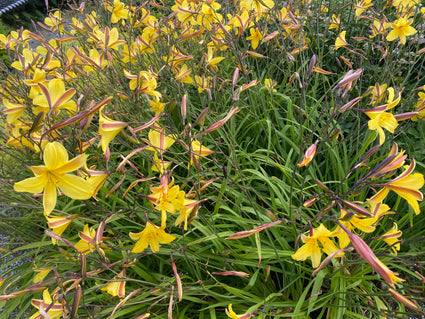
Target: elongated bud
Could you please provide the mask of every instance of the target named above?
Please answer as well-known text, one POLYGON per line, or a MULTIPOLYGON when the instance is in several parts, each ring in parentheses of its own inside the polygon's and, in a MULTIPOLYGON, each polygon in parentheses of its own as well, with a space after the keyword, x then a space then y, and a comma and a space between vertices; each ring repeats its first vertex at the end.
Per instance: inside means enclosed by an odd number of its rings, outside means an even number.
POLYGON ((306 76, 307 80, 310 76, 314 66, 316 62, 316 57, 313 53, 313 55, 310 61, 308 71, 306 76))
POLYGON ((82 295, 82 289, 80 285, 78 285, 75 291, 72 307, 71 314, 70 312, 70 317, 71 319, 76 318, 80 302, 82 295))
POLYGON ((371 217, 372 215, 367 209, 356 204, 352 202, 346 200, 342 200, 340 201, 344 204, 343 205, 357 213, 364 216, 371 217))
POLYGON ((357 252, 384 280, 389 284, 394 287, 396 283, 404 280, 396 276, 399 274, 392 271, 384 264, 378 259, 370 247, 357 235, 348 230, 344 225, 338 222, 339 226, 347 233, 352 244, 357 252))
POLYGON ((201 126, 205 125, 204 124, 205 119, 207 114, 209 110, 209 108, 208 107, 203 110, 202 110, 200 114, 196 120, 193 125, 193 127, 197 125, 198 123, 201 126))
POLYGON ((279 220, 266 224, 260 226, 248 231, 241 231, 233 234, 224 239, 227 239, 225 240, 234 239, 239 239, 247 237, 259 232, 263 230, 271 227, 282 222, 280 221, 282 220, 279 220))
POLYGON ((297 166, 300 167, 306 166, 307 164, 311 162, 311 161, 315 155, 317 147, 318 139, 315 143, 308 147, 308 148, 306 151, 303 159, 302 162, 298 163, 297 166))
POLYGON ((418 115, 418 112, 405 112, 407 113, 395 114, 394 117, 397 121, 401 121, 409 119, 418 115))
POLYGON ((232 77, 232 92, 233 92, 238 80, 239 76, 239 69, 240 68, 236 67, 232 77))
POLYGON ((220 120, 213 124, 207 129, 202 132, 201 132, 195 136, 194 137, 195 139, 198 138, 203 135, 211 132, 219 128, 225 124, 231 117, 239 111, 239 108, 237 107, 232 109, 231 109, 227 115, 226 116, 226 117, 221 120, 220 120))
POLYGON ((377 145, 373 147, 362 156, 353 167, 357 167, 363 163, 365 163, 366 160, 368 160, 368 158, 378 151, 378 150, 380 146, 381 145, 377 145))
POLYGON ((222 272, 212 272, 212 274, 218 275, 229 276, 233 276, 244 277, 249 278, 250 276, 249 274, 244 272, 238 271, 226 271, 222 272))
POLYGON ((39 112, 34 120, 32 125, 29 131, 29 135, 30 134, 35 131, 36 131, 38 127, 44 118, 44 112, 42 111, 40 112, 39 112))
POLYGON ((358 97, 350 101, 343 106, 337 111, 340 113, 341 113, 347 110, 358 103, 361 99, 361 97, 358 97))
POLYGON ((187 110, 187 96, 185 93, 182 99, 181 106, 181 110, 183 125, 185 125, 185 122, 187 110))
POLYGON ((303 203, 303 206, 307 208, 312 206, 317 200, 317 199, 316 195, 315 197, 313 197, 307 200, 303 203))
POLYGON ((411 309, 420 313, 425 314, 425 312, 420 309, 416 303, 410 300, 406 297, 400 293, 391 288, 388 288, 388 290, 393 297, 398 301, 407 307, 411 309))
POLYGON ((262 39, 263 43, 269 41, 278 35, 279 35, 280 32, 279 31, 275 31, 271 33, 266 36, 262 39))
POLYGON ((315 178, 315 183, 323 190, 327 192, 330 192, 329 188, 323 184, 320 180, 316 179, 315 178))
POLYGON ((183 292, 181 280, 177 271, 177 269, 172 255, 170 255, 172 266, 173 271, 176 279, 178 293, 179 301, 181 301, 183 297, 183 292))
POLYGON ((84 285, 85 278, 86 278, 87 260, 86 255, 82 253, 80 253, 79 258, 80 263, 80 267, 82 283, 84 285))

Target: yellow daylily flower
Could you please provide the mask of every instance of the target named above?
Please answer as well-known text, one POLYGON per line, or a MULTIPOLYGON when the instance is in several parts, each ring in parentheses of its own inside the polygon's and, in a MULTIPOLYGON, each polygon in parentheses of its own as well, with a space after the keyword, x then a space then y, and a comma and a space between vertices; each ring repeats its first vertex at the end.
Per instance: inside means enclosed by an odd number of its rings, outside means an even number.
POLYGON ((184 191, 180 191, 180 187, 177 185, 173 185, 173 181, 169 183, 165 174, 161 176, 161 185, 157 187, 150 187, 151 194, 147 196, 150 202, 155 205, 155 209, 161 211, 161 228, 165 228, 167 217, 167 212, 173 214, 183 206, 184 198, 184 191))
POLYGON ((404 44, 405 45, 407 36, 413 35, 417 33, 417 30, 413 27, 410 25, 413 23, 413 19, 408 20, 404 17, 402 17, 392 23, 391 26, 393 29, 386 37, 387 41, 393 41, 399 38, 400 38, 400 43, 404 44))
MULTIPOLYGON (((367 217, 356 214, 352 215, 349 220, 345 220, 349 215, 348 211, 344 209, 341 209, 340 223, 344 225, 349 231, 353 231, 354 229, 358 229, 363 232, 368 233, 375 231, 378 220, 385 214, 390 214, 393 212, 389 212, 389 208, 386 204, 381 204, 378 208, 375 215, 372 217, 367 217)), ((333 235, 337 236, 340 248, 345 248, 349 245, 350 241, 348 234, 339 226, 333 231, 333 235)))
POLYGON ((392 113, 388 113, 383 110, 376 108, 376 110, 371 110, 364 113, 371 119, 368 122, 368 126, 370 130, 377 130, 379 135, 379 144, 382 145, 385 140, 385 132, 383 131, 383 127, 391 133, 395 133, 394 132, 398 125, 398 121, 397 120, 392 113))
POLYGON ((115 137, 119 132, 127 126, 127 123, 119 121, 116 121, 109 118, 103 114, 103 106, 99 111, 99 134, 101 135, 101 139, 100 144, 102 148, 103 153, 105 153, 109 145, 109 144, 115 137))
POLYGON ((397 255, 397 251, 401 250, 400 249, 400 243, 398 238, 402 235, 402 231, 398 230, 398 224, 394 222, 392 229, 391 229, 383 235, 378 238, 384 241, 389 245, 390 245, 395 255, 397 255))
POLYGON ((54 31, 58 29, 59 29, 60 33, 63 33, 64 29, 63 27, 64 19, 62 19, 62 16, 60 11, 59 10, 52 13, 50 13, 48 18, 47 16, 44 21, 45 24, 50 27, 50 31, 54 31))
POLYGON ((33 283, 38 283, 42 281, 47 276, 49 272, 53 270, 53 268, 38 268, 33 270, 37 273, 36 274, 33 279, 33 283))
MULTIPOLYGON (((96 250, 95 242, 96 238, 96 231, 95 229, 91 227, 89 228, 88 224, 85 224, 85 225, 82 232, 80 230, 79 235, 80 239, 75 245, 76 248, 81 252, 86 255, 90 253, 91 251, 96 250)), ((109 238, 102 237, 98 243, 98 252, 104 256, 104 252, 102 248, 107 248, 107 247, 102 241, 109 238)))
POLYGON ((217 70, 217 68, 216 64, 225 59, 225 57, 215 57, 213 58, 214 53, 214 48, 210 47, 209 46, 206 62, 206 66, 210 66, 211 67, 215 70, 217 70))
MULTIPOLYGON (((74 214, 76 215, 69 215, 64 217, 58 216, 46 216, 47 222, 48 220, 48 225, 53 231, 56 235, 61 236, 66 229, 70 224, 78 215, 74 214)), ((55 238, 52 238, 52 242, 54 246, 55 245, 57 241, 55 238)))
POLYGON ((100 55, 99 52, 95 49, 91 49, 89 52, 89 57, 83 57, 87 62, 88 64, 84 66, 83 70, 87 72, 97 71, 103 69, 105 69, 108 65, 108 61, 105 57, 105 55, 103 51, 100 55))
POLYGON ((107 26, 103 32, 98 26, 95 26, 92 33, 90 33, 90 37, 91 36, 89 40, 94 40, 99 48, 106 50, 109 49, 113 49, 118 50, 120 46, 120 45, 125 43, 125 41, 119 39, 119 32, 117 28, 108 29, 110 28, 108 27, 107 26))
POLYGON ((239 315, 238 315, 234 312, 232 308, 232 304, 230 304, 229 303, 228 308, 225 309, 225 312, 228 317, 232 319, 249 319, 251 316, 251 314, 239 315))
POLYGON ((69 161, 67 151, 63 145, 58 142, 51 142, 46 145, 44 151, 43 159, 45 166, 30 166, 35 176, 16 183, 14 185, 14 190, 18 192, 43 193, 43 200, 44 212, 48 217, 56 205, 58 189, 67 196, 73 199, 79 199, 83 200, 88 199, 93 195, 93 187, 85 180, 79 176, 66 174, 76 170, 84 165, 86 160, 86 154, 81 154, 69 161))
POLYGON ((117 296, 120 298, 124 298, 125 296, 125 286, 126 282, 125 280, 121 280, 119 279, 125 278, 125 269, 124 269, 116 276, 115 276, 113 280, 104 287, 100 289, 104 291, 105 291, 111 295, 113 296, 117 296))
POLYGON ((348 44, 345 39, 346 33, 346 31, 342 31, 338 36, 335 42, 334 49, 334 50, 338 50, 340 48, 347 46, 348 44))
POLYGON ((47 115, 50 111, 58 113, 60 109, 65 109, 71 112, 75 112, 77 108, 76 102, 71 99, 76 92, 76 90, 72 88, 72 89, 65 90, 65 82, 61 79, 53 79, 49 82, 47 87, 42 83, 37 84, 41 87, 43 87, 42 94, 37 96, 33 100, 33 104, 37 106, 33 111, 34 114, 38 114, 43 111, 47 115))
POLYGON ((420 210, 418 202, 423 200, 423 194, 419 191, 423 186, 425 184, 423 174, 419 173, 411 174, 415 167, 415 160, 413 159, 409 167, 406 166, 405 171, 396 178, 391 181, 381 185, 376 185, 385 187, 382 189, 371 198, 370 197, 369 202, 382 202, 388 194, 390 190, 394 191, 398 195, 406 200, 413 209, 416 215, 420 214, 420 210))
POLYGON ((373 6, 372 0, 361 0, 353 7, 356 9, 355 12, 356 17, 360 16, 367 8, 373 6))
MULTIPOLYGON (((43 300, 39 300, 35 299, 32 300, 31 303, 34 307, 38 309, 42 308, 46 314, 46 309, 49 308, 48 312, 47 310, 47 315, 48 315, 50 319, 59 319, 62 317, 63 311, 63 306, 61 303, 57 302, 53 302, 52 298, 47 288, 43 292, 43 300)), ((31 319, 39 319, 44 318, 46 317, 41 315, 40 311, 38 311, 29 318, 31 319)))
POLYGON ((151 108, 149 109, 154 112, 155 112, 155 115, 162 113, 167 103, 160 102, 160 101, 159 97, 155 96, 151 99, 149 100, 149 104, 151 108))
POLYGON ((176 237, 165 232, 163 228, 158 227, 147 221, 145 228, 142 232, 136 233, 129 233, 130 238, 134 240, 138 240, 137 242, 131 251, 133 253, 140 253, 144 251, 149 245, 153 253, 159 252, 159 244, 167 244, 172 242, 176 237))
POLYGON ((113 7, 111 7, 110 6, 109 11, 112 11, 111 22, 112 23, 116 23, 121 19, 127 19, 129 16, 129 11, 127 8, 127 6, 119 0, 114 0, 113 3, 113 7))
POLYGON ((192 70, 188 68, 186 64, 183 64, 179 70, 176 66, 177 74, 175 75, 175 79, 181 83, 184 83, 189 84, 193 83, 193 79, 190 75, 190 74, 192 71, 192 70))
POLYGON ((263 36, 260 31, 256 28, 250 28, 250 36, 245 39, 247 40, 251 40, 251 45, 254 50, 257 48, 260 42, 263 38, 263 36))
POLYGON ((202 145, 201 144, 198 140, 192 140, 191 145, 192 152, 194 153, 194 157, 198 160, 200 156, 205 157, 215 152, 211 150, 202 145))
POLYGON ((6 99, 3 99, 2 103, 5 108, 6 106, 6 109, 2 111, 3 113, 7 115, 6 120, 8 124, 11 124, 17 121, 19 118, 24 112, 27 106, 21 104, 13 103, 6 99))
MULTIPOLYGON (((338 249, 334 243, 329 238, 336 236, 331 232, 322 224, 317 228, 313 229, 311 236, 301 235, 301 239, 304 245, 297 250, 291 257, 295 260, 302 261, 306 260, 309 256, 311 258, 313 267, 316 268, 320 265, 321 260, 322 250, 328 255, 335 253, 338 249), (319 246, 319 242, 320 243, 322 247, 319 246)), ((339 257, 342 255, 340 254, 334 257, 339 257)))
MULTIPOLYGON (((196 206, 197 208, 198 201, 194 200, 191 200, 184 198, 183 204, 183 208, 180 208, 179 212, 179 216, 177 217, 175 222, 175 226, 180 226, 184 221, 184 229, 186 232, 188 223, 188 219, 192 213, 192 212, 196 206)), ((195 212, 196 214, 196 209, 195 212)))
POLYGON ((160 128, 159 130, 150 130, 148 134, 148 139, 149 139, 148 143, 152 146, 145 149, 157 152, 162 154, 163 153, 170 147, 173 145, 177 138, 177 135, 173 134, 171 135, 167 135, 164 128, 160 128))
POLYGON ((166 169, 168 168, 171 163, 172 162, 163 161, 159 159, 156 152, 155 151, 154 158, 154 165, 152 165, 151 170, 155 172, 160 172, 158 173, 163 174, 166 169))
POLYGON ((341 23, 340 15, 336 16, 334 13, 331 18, 330 25, 328 28, 329 30, 334 29, 338 30, 341 23))

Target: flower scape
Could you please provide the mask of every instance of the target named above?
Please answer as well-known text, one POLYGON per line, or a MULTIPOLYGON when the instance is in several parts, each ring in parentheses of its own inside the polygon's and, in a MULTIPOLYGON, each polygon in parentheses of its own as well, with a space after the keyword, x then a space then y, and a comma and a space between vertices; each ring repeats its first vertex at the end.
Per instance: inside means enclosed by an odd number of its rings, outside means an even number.
POLYGON ((0 223, 14 235, 10 244, 0 248, 0 315, 34 318, 381 318, 422 316, 425 302, 425 267, 423 202, 425 131, 425 10, 417 0, 371 1, 307 1, 237 0, 229 2, 206 0, 145 1, 127 0, 96 0, 88 2, 71 1, 68 11, 53 10, 30 31, 23 28, 0 36, 0 48, 4 54, 0 75, 1 137, 1 198, 5 211, 13 210, 19 215, 0 215, 0 223), (13 272, 9 257, 19 252, 29 260, 13 272))

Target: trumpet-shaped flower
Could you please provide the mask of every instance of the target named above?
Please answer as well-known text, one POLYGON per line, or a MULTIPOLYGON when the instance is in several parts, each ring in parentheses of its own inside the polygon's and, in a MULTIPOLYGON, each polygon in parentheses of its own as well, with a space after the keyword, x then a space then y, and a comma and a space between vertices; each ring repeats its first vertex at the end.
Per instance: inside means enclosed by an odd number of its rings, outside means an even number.
POLYGON ((149 104, 151 108, 149 109, 154 112, 155 112, 155 115, 162 113, 167 103, 164 103, 160 101, 159 97, 155 96, 151 99, 149 100, 149 104))
MULTIPOLYGON (((48 222, 48 226, 53 229, 53 233, 54 233, 59 236, 63 235, 62 234, 70 224, 78 215, 70 215, 68 216, 63 217, 57 216, 46 216, 46 218, 48 222)), ((52 237, 52 241, 53 245, 55 245, 57 241, 56 239, 52 237)))
POLYGON ((73 199, 79 199, 83 200, 88 199, 93 195, 93 187, 85 180, 79 176, 67 174, 76 170, 84 165, 86 160, 86 154, 81 154, 69 161, 67 151, 63 145, 58 142, 52 142, 47 144, 44 150, 43 158, 45 166, 32 166, 31 169, 35 176, 16 183, 14 186, 15 191, 22 192, 38 193, 43 192, 43 200, 44 212, 48 217, 56 205, 58 189, 67 196, 73 199))
MULTIPOLYGON (((377 209, 376 213, 373 217, 369 217, 361 216, 357 214, 352 215, 346 209, 341 209, 340 223, 344 225, 349 231, 354 231, 352 230, 358 229, 363 232, 368 233, 375 231, 376 225, 379 219, 385 214, 388 214, 392 212, 388 212, 389 208, 387 205, 383 204, 379 207, 383 207, 381 209, 377 209)), ((345 248, 349 245, 350 241, 348 234, 339 226, 333 231, 333 235, 337 236, 340 248, 345 248)))
POLYGON ((334 49, 334 50, 338 50, 340 48, 347 46, 348 44, 345 39, 346 33, 346 31, 342 31, 338 36, 335 42, 334 49))
POLYGON ((183 205, 184 206, 179 209, 179 215, 176 220, 175 222, 175 226, 180 226, 184 221, 184 228, 185 232, 187 230, 188 220, 194 209, 196 214, 197 209, 196 209, 198 202, 199 201, 191 200, 184 198, 183 205))
POLYGON ((151 170, 155 172, 160 172, 158 173, 163 174, 164 172, 168 167, 171 163, 172 162, 163 161, 158 158, 157 153, 155 153, 154 156, 154 165, 152 165, 151 170))
POLYGON ((134 240, 138 240, 137 242, 131 251, 133 253, 140 253, 144 251, 149 245, 153 253, 159 252, 159 244, 167 244, 172 242, 176 237, 165 232, 163 228, 158 227, 147 221, 145 228, 142 232, 136 233, 129 233, 130 238, 134 240))
MULTIPOLYGON (((334 243, 329 238, 336 236, 331 232, 322 224, 317 228, 313 229, 311 236, 301 235, 301 239, 304 245, 297 250, 291 257, 295 260, 302 261, 306 260, 309 256, 311 258, 313 267, 316 268, 320 265, 322 251, 329 255, 335 253, 338 249, 334 243), (321 246, 318 246, 320 242, 321 246)), ((340 253, 335 257, 340 257, 341 255, 340 253)))
POLYGON ((381 34, 387 29, 391 27, 391 23, 387 22, 387 21, 384 15, 384 18, 381 20, 374 19, 373 23, 369 26, 371 26, 370 34, 369 37, 372 38, 376 37, 377 35, 381 34))
POLYGON ((63 27, 64 19, 62 19, 62 16, 60 11, 55 11, 54 13, 50 13, 48 18, 47 16, 44 21, 45 24, 50 27, 50 31, 54 31, 59 29, 60 33, 63 33, 64 29, 63 27))
POLYGON ((127 8, 127 6, 119 0, 114 0, 113 3, 113 7, 108 8, 110 12, 112 10, 111 23, 116 23, 121 19, 127 19, 129 16, 129 11, 127 8))
POLYGON ((392 113, 385 112, 385 108, 378 107, 364 113, 371 119, 368 122, 368 126, 370 130, 377 130, 379 137, 379 144, 382 145, 385 140, 385 133, 383 128, 387 130, 391 133, 395 133, 394 132, 398 125, 398 121, 397 120, 392 113))
MULTIPOLYGON (((31 303, 35 308, 44 310, 42 311, 48 315, 50 319, 60 319, 63 313, 63 306, 61 303, 52 301, 52 298, 47 288, 43 292, 43 300, 39 300, 35 299, 32 300, 31 303), (49 310, 46 309, 49 308, 49 310)), ((37 319, 46 318, 45 315, 41 315, 40 311, 38 311, 29 318, 31 319, 37 319)))
POLYGON ((104 291, 105 291, 111 295, 113 296, 117 296, 120 298, 124 298, 125 296, 125 287, 126 281, 121 279, 126 277, 125 276, 125 269, 124 269, 116 276, 115 276, 113 280, 104 287, 100 289, 104 291))
POLYGON ((164 173, 161 178, 161 185, 157 187, 150 187, 151 193, 148 197, 149 201, 154 204, 156 209, 161 211, 161 228, 165 228, 167 216, 167 212, 173 214, 183 206, 184 196, 184 192, 180 190, 178 185, 173 185, 173 181, 168 184, 167 177, 164 173))
POLYGON ((160 92, 154 90, 157 88, 157 82, 155 76, 151 72, 145 71, 141 71, 136 75, 134 75, 124 69, 124 74, 126 78, 130 79, 129 85, 130 89, 138 93, 143 93, 160 98, 162 96, 160 92))
POLYGON ((254 50, 257 48, 260 42, 263 38, 263 36, 261 32, 256 28, 250 28, 250 36, 245 39, 250 40, 251 40, 251 45, 254 50))
POLYGON ((334 29, 338 30, 341 23, 340 15, 336 16, 337 15, 333 14, 330 22, 330 26, 328 28, 329 30, 334 29))
POLYGON ((177 138, 177 135, 168 135, 165 133, 165 129, 161 128, 158 130, 150 130, 148 134, 148 139, 149 139, 148 143, 152 146, 145 149, 155 151, 162 154, 163 153, 170 147, 172 146, 177 138))
POLYGON ((398 195, 406 200, 413 209, 416 215, 420 214, 420 210, 418 202, 423 200, 423 194, 419 190, 423 187, 424 183, 424 179, 423 174, 419 173, 411 174, 415 167, 415 160, 412 160, 412 162, 408 168, 407 165, 404 172, 396 178, 391 181, 384 184, 379 184, 376 186, 384 186, 384 188, 382 189, 371 198, 370 197, 369 202, 382 202, 388 194, 390 190, 394 191, 398 195))
POLYGON ((34 269, 34 271, 36 274, 33 279, 33 283, 38 283, 42 281, 50 272, 54 268, 36 268, 38 269, 34 269))
MULTIPOLYGON (((88 224, 86 224, 82 232, 80 231, 79 233, 80 241, 75 244, 75 246, 78 250, 84 254, 89 254, 92 250, 96 250, 95 242, 96 240, 96 231, 95 229, 91 227, 89 228, 88 224)), ((101 247, 105 248, 107 246, 101 242, 103 241, 101 240, 108 239, 103 237, 102 237, 97 244, 97 249, 100 254, 104 255, 104 251, 101 247)))
POLYGON ((302 167, 307 165, 307 164, 311 162, 311 161, 315 155, 318 141, 315 142, 315 143, 309 146, 304 155, 304 156, 303 160, 299 163, 297 165, 298 167, 302 167))
POLYGON ((191 158, 191 161, 189 165, 193 164, 194 159, 198 161, 199 157, 205 157, 215 152, 207 148, 200 144, 201 143, 197 140, 192 140, 191 147, 193 154, 191 158))
POLYGON ((101 135, 101 139, 100 144, 102 148, 103 153, 105 153, 109 145, 109 144, 115 137, 119 132, 127 126, 127 123, 113 120, 104 115, 103 114, 103 107, 99 112, 99 134, 101 135))
POLYGON ((6 120, 8 124, 11 124, 17 121, 19 118, 24 112, 27 106, 21 104, 13 103, 6 99, 3 99, 2 103, 5 108, 6 106, 6 109, 2 111, 3 113, 7 115, 6 120))
POLYGON ((106 50, 109 49, 113 49, 118 50, 120 46, 120 45, 125 43, 125 41, 119 39, 119 32, 117 28, 108 29, 110 28, 108 27, 107 26, 103 32, 97 25, 93 29, 93 33, 90 33, 90 38, 89 40, 95 41, 97 46, 102 49, 106 50))
POLYGON ((354 6, 356 10, 355 13, 356 17, 360 16, 367 8, 373 6, 372 0, 361 0, 354 6))
POLYGON ((393 227, 387 232, 383 235, 378 238, 384 241, 389 245, 390 245, 395 255, 397 255, 397 251, 401 250, 400 249, 400 243, 398 238, 402 235, 402 231, 398 230, 398 226, 397 223, 394 223, 393 227))
POLYGON ((33 99, 33 104, 38 106, 33 110, 34 114, 38 114, 43 111, 46 115, 51 111, 57 113, 61 109, 67 109, 68 111, 75 112, 77 107, 76 102, 71 99, 77 90, 71 89, 65 90, 65 82, 61 79, 54 79, 49 82, 47 87, 42 83, 37 84, 40 86, 42 93, 33 99))
POLYGON ((251 314, 239 315, 238 315, 234 312, 232 308, 232 304, 230 304, 229 303, 228 308, 225 309, 225 312, 228 317, 232 319, 249 319, 251 316, 251 314))
POLYGON ((404 46, 406 42, 406 37, 409 36, 413 35, 417 33, 417 30, 413 27, 410 25, 413 23, 413 19, 408 20, 404 17, 400 17, 400 18, 390 25, 393 29, 386 37, 387 41, 393 41, 399 38, 400 38, 400 44, 401 42, 404 46))

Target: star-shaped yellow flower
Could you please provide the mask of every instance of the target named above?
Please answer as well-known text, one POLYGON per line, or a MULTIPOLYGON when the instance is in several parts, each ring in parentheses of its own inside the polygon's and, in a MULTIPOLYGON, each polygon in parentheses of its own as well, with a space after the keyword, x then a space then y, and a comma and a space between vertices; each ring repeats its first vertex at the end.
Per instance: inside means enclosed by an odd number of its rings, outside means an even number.
POLYGON ((31 168, 35 176, 16 183, 13 189, 18 192, 43 193, 43 200, 44 212, 46 216, 50 215, 56 205, 58 189, 67 196, 73 199, 79 199, 83 200, 88 199, 93 195, 93 187, 85 180, 81 177, 67 173, 74 171, 81 167, 85 164, 86 158, 86 154, 81 154, 69 161, 67 151, 63 145, 58 142, 51 142, 46 145, 43 158, 45 165, 33 166, 31 168))
POLYGON ((140 253, 144 251, 149 245, 153 253, 159 252, 159 244, 167 244, 173 241, 176 237, 172 235, 166 233, 163 228, 158 227, 147 221, 145 229, 141 232, 137 233, 129 233, 130 238, 134 240, 138 240, 137 242, 131 251, 133 253, 140 253))
POLYGON ((404 44, 405 45, 407 36, 413 35, 417 33, 417 30, 413 27, 410 25, 413 23, 413 19, 408 20, 404 17, 402 17, 397 20, 391 25, 393 29, 386 37, 387 41, 393 41, 397 39, 398 38, 400 38, 400 43, 404 44))

